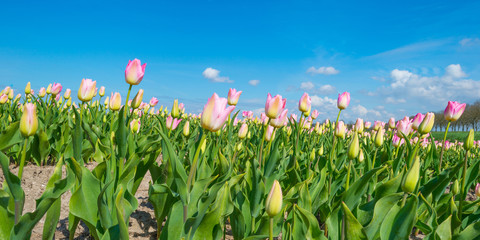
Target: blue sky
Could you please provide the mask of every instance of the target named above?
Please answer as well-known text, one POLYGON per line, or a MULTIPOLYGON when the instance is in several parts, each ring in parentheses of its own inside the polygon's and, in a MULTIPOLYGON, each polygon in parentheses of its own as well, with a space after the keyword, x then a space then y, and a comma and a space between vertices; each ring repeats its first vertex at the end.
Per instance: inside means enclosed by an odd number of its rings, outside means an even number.
POLYGON ((128 87, 124 80, 124 69, 129 60, 136 58, 148 64, 143 82, 132 90, 145 89, 144 101, 154 96, 170 108, 175 97, 185 103, 187 112, 199 113, 214 91, 226 98, 229 87, 243 90, 237 109, 261 112, 268 92, 282 95, 287 98, 290 112, 296 112, 299 98, 306 91, 312 96, 313 107, 321 112, 320 119, 335 118, 337 110, 335 104, 338 93, 349 91, 352 99, 349 107, 342 116, 347 122, 359 117, 369 120, 386 120, 391 116, 398 118, 420 112, 443 110, 448 100, 471 103, 480 98, 480 1, 275 1, 168 1, 118 2, 62 1, 54 2, 9 1, 2 4, 0 19, 0 87, 9 86, 21 91, 29 80, 35 90, 52 82, 59 82, 75 94, 82 78, 91 78, 97 81, 97 85, 106 87, 108 93, 119 90, 125 98, 128 87))

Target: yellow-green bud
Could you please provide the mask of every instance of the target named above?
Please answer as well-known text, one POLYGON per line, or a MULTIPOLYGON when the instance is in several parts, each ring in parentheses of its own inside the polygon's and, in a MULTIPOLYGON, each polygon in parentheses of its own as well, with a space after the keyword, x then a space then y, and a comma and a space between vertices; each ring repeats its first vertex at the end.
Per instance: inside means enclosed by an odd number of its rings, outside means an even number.
POLYGON ((178 99, 175 99, 173 104, 171 112, 171 116, 174 118, 178 118, 180 116, 180 112, 179 108, 178 99))
POLYGON ((323 144, 318 151, 318 154, 321 156, 323 156, 324 150, 323 144))
POLYGON ((384 134, 385 130, 382 128, 380 128, 377 132, 375 136, 375 146, 378 147, 382 146, 384 141, 384 134))
POLYGON ((362 149, 360 149, 359 158, 359 162, 363 162, 364 160, 364 154, 362 149))
POLYGON ((311 153, 310 154, 310 161, 313 161, 315 158, 315 149, 312 149, 311 153))
POLYGON ((67 107, 70 107, 72 104, 72 100, 70 97, 69 100, 67 102, 67 107))
POLYGON ((236 147, 237 151, 240 151, 242 148, 242 142, 239 142, 236 147))
POLYGON ((188 122, 187 120, 183 127, 183 134, 186 138, 187 137, 191 134, 190 133, 189 120, 188 122))
POLYGON ((459 192, 459 184, 458 180, 455 180, 451 187, 451 188, 453 195, 457 195, 459 192))
POLYGON ((25 137, 27 137, 31 136, 35 134, 38 128, 38 121, 36 105, 32 103, 25 103, 23 113, 20 122, 20 130, 21 134, 25 137))
POLYGON ((348 151, 348 158, 351 159, 355 159, 359 154, 359 149, 360 151, 359 144, 358 134, 354 132, 354 136, 349 146, 348 151))
POLYGON ((275 180, 270 191, 268 196, 266 200, 266 213, 267 213, 269 217, 273 217, 279 214, 282 208, 283 202, 283 196, 281 187, 278 181, 276 180, 275 180))
POLYGON ((247 136, 248 130, 248 125, 245 123, 243 123, 239 130, 238 135, 239 139, 243 139, 247 136))
POLYGON ((419 178, 420 164, 420 158, 417 156, 414 161, 413 165, 412 166, 407 172, 401 187, 404 192, 411 193, 414 191, 417 184, 419 178))
POLYGON ((27 94, 27 95, 31 93, 31 84, 32 83, 28 82, 25 88, 25 94, 27 94))
POLYGON ((468 151, 469 150, 473 147, 474 141, 474 130, 472 129, 470 129, 469 133, 466 138, 463 145, 464 149, 468 151))
POLYGON ((433 127, 434 124, 435 114, 431 112, 430 112, 426 114, 423 120, 419 126, 417 131, 422 134, 426 134, 430 132, 433 127))
POLYGON ((141 88, 133 99, 131 103, 131 107, 134 109, 137 109, 140 105, 143 99, 143 96, 144 90, 142 89, 141 88))

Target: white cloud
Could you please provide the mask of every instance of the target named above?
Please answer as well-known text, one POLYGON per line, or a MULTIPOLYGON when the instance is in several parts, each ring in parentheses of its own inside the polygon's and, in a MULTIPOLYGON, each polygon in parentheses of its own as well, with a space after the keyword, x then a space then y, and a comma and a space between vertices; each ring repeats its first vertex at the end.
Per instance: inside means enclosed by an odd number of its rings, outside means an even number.
POLYGON ((361 105, 357 105, 352 107, 352 112, 357 116, 355 117, 360 117, 370 119, 374 119, 378 120, 378 118, 382 116, 381 112, 376 110, 371 109, 367 109, 367 108, 361 105))
POLYGON ((208 68, 205 69, 202 74, 206 79, 208 79, 213 82, 222 82, 233 83, 233 80, 230 80, 229 77, 223 77, 219 76, 220 71, 216 69, 208 67, 208 68))
POLYGON ((460 41, 459 42, 460 45, 465 47, 469 46, 473 46, 480 45, 480 39, 478 38, 465 38, 460 41))
POLYGON ((436 76, 430 77, 418 75, 406 70, 394 69, 391 73, 391 81, 390 85, 377 89, 377 93, 384 96, 387 103, 404 103, 406 98, 409 102, 416 101, 418 102, 429 101, 434 108, 441 107, 448 101, 472 101, 477 99, 480 94, 480 81, 476 81, 471 79, 466 79, 467 75, 462 69, 459 64, 451 64, 445 68, 445 73, 441 76, 436 76))
POLYGON ((338 70, 333 67, 329 66, 327 67, 321 66, 323 67, 316 68, 312 66, 313 67, 308 68, 306 72, 306 73, 310 73, 313 75, 319 74, 330 75, 338 74, 339 72, 338 70))
POLYGON ((467 76, 462 70, 460 65, 458 64, 452 64, 448 66, 447 66, 446 70, 446 74, 454 78, 462 78, 467 76))
POLYGON ((260 82, 260 80, 250 80, 248 83, 253 86, 257 86, 260 82))
POLYGON ((316 86, 311 82, 302 82, 300 88, 300 89, 305 90, 311 90, 316 86))
POLYGON ((311 102, 312 106, 316 107, 320 107, 328 109, 334 109, 336 108, 337 100, 333 99, 330 98, 325 96, 323 98, 316 95, 312 95, 311 98, 311 102))
POLYGON ((330 85, 326 84, 328 85, 324 85, 318 88, 318 93, 321 94, 327 95, 332 94, 337 92, 336 88, 334 86, 330 85))

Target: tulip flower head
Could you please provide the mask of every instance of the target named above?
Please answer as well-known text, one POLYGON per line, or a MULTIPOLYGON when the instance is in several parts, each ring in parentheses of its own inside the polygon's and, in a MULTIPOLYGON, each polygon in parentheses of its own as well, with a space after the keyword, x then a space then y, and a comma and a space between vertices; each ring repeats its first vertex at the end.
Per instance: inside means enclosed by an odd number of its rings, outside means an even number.
POLYGON ((239 130, 238 135, 239 139, 243 139, 247 136, 248 130, 248 125, 245 123, 243 123, 239 130))
POLYGON ((480 197, 480 183, 477 183, 475 189, 475 195, 478 197, 480 197))
POLYGON ((407 116, 403 119, 398 121, 396 129, 397 129, 399 137, 403 138, 404 136, 408 136, 412 130, 412 124, 407 116))
POLYGON ((178 118, 180 115, 180 111, 179 106, 178 99, 175 99, 173 104, 171 112, 171 116, 176 117, 174 118, 178 118))
POLYGON ((346 127, 343 121, 339 121, 338 124, 335 129, 335 136, 340 138, 344 138, 345 136, 346 127))
POLYGON ((172 116, 168 116, 166 120, 166 125, 167 129, 172 130, 172 131, 176 129, 181 121, 183 120, 181 119, 179 119, 175 118, 175 120, 172 116))
POLYGON ((268 196, 266 200, 265 208, 267 213, 269 217, 273 217, 279 214, 282 208, 283 202, 283 196, 281 187, 278 181, 276 180, 275 180, 270 191, 268 196))
POLYGON ((348 106, 350 102, 350 94, 349 92, 345 92, 343 93, 338 95, 337 103, 337 107, 341 110, 346 109, 348 106))
POLYGON ((99 93, 100 97, 103 97, 105 94, 105 87, 103 86, 101 86, 100 90, 99 88, 99 93))
POLYGON ((352 160, 356 158, 359 154, 360 149, 359 144, 358 134, 356 133, 354 133, 354 136, 348 148, 348 153, 347 155, 350 160, 352 160))
POLYGON ((21 134, 25 137, 33 136, 36 132, 38 128, 38 124, 37 109, 35 104, 31 103, 26 103, 24 106, 23 113, 20 122, 20 130, 21 134))
POLYGON ((25 94, 27 95, 31 93, 31 84, 32 83, 28 82, 25 88, 25 94))
POLYGON ((319 113, 317 110, 313 110, 311 113, 312 120, 313 118, 314 120, 318 117, 319 113))
POLYGON ((48 94, 51 94, 52 86, 52 84, 49 84, 46 90, 47 95, 48 94))
POLYGON ((59 83, 54 83, 52 86, 51 90, 51 94, 55 96, 57 96, 62 90, 62 85, 59 83))
POLYGON ((71 93, 71 89, 66 89, 65 93, 64 94, 64 98, 66 99, 70 99, 71 93))
POLYGON ((463 145, 464 149, 468 151, 473 147, 474 143, 474 130, 472 129, 470 129, 469 133, 466 138, 463 145))
POLYGON ((39 91, 38 95, 41 99, 42 98, 46 95, 46 90, 43 86, 39 91))
POLYGON ((224 124, 227 118, 233 110, 234 110, 235 106, 230 106, 226 108, 227 102, 227 98, 220 98, 215 92, 210 99, 209 97, 207 104, 204 107, 201 117, 201 126, 205 129, 214 132, 218 131, 224 124))
POLYGON ((138 133, 140 129, 141 124, 140 119, 133 119, 130 123, 130 128, 133 133, 138 133))
POLYGON ((397 148, 401 146, 404 142, 404 139, 398 136, 396 135, 398 134, 394 134, 392 139, 392 143, 395 148, 397 148))
POLYGON ((449 101, 447 106, 444 112, 444 116, 447 121, 456 121, 460 118, 463 113, 465 109, 466 105, 465 103, 461 104, 455 101, 456 102, 449 101))
POLYGON ((272 98, 271 94, 269 93, 268 92, 267 99, 265 106, 265 110, 266 116, 272 119, 274 119, 278 117, 283 111, 285 107, 286 103, 286 98, 282 98, 282 96, 280 95, 276 95, 276 96, 272 98))
POLYGON ((191 134, 190 133, 189 121, 186 121, 185 125, 184 123, 183 131, 183 135, 186 137, 187 137, 191 134))
POLYGON ((311 99, 307 93, 305 91, 304 93, 300 99, 298 107, 301 112, 305 113, 310 111, 311 107, 311 99))
POLYGON ((0 99, 0 104, 5 104, 8 100, 8 95, 4 94, 1 94, 0 99))
POLYGON ((371 126, 371 122, 367 121, 367 123, 366 121, 364 125, 365 129, 369 129, 371 126))
POLYGON ((155 107, 158 103, 159 102, 157 98, 153 97, 152 97, 149 103, 151 105, 149 106, 155 107))
POLYGON ((357 118, 356 122, 354 128, 355 126, 355 131, 359 133, 363 133, 364 127, 363 119, 359 118, 357 118))
POLYGON ((425 115, 423 120, 417 129, 419 133, 424 134, 428 134, 431 130, 432 129, 434 124, 435 114, 430 112, 425 115))
POLYGON ((426 115, 420 114, 422 113, 417 113, 413 119, 412 126, 412 127, 414 130, 418 130, 418 128, 423 120, 425 116, 426 115))
POLYGON ((275 119, 271 119, 270 124, 272 126, 276 128, 279 128, 283 126, 287 123, 287 117, 288 109, 285 109, 280 115, 279 117, 275 119))
POLYGON ((128 84, 133 85, 139 85, 142 80, 144 76, 146 64, 141 65, 141 61, 139 59, 135 59, 132 61, 129 60, 129 62, 125 70, 125 79, 128 84))
POLYGON ((275 137, 275 128, 273 126, 269 125, 266 130, 266 132, 264 136, 265 136, 264 140, 268 142, 272 141, 275 137))
POLYGON ((237 93, 237 90, 231 87, 228 93, 228 105, 236 106, 238 102, 240 96, 242 92, 243 91, 238 91, 237 93))
POLYGON ((112 93, 110 98, 110 102, 109 104, 110 110, 114 111, 118 111, 121 107, 121 97, 120 93, 116 92, 114 93, 112 93))
POLYGON ((395 129, 395 118, 391 117, 388 122, 388 127, 391 129, 395 129))

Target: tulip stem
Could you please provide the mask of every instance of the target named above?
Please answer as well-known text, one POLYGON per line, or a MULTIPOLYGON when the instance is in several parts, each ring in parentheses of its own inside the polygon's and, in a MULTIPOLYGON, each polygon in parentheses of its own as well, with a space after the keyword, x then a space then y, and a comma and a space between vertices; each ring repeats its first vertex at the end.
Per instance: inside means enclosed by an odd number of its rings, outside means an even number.
MULTIPOLYGON (((261 141, 259 152, 259 169, 261 169, 262 161, 263 150, 264 140, 266 135, 267 129, 269 125, 271 119, 269 118, 267 122, 267 125, 265 126, 264 127, 263 135, 261 141)), ((272 134, 273 136, 273 133, 272 134)))
POLYGON ((442 161, 443 157, 443 153, 444 153, 446 137, 449 129, 449 127, 451 123, 451 121, 449 121, 447 125, 446 129, 442 143, 442 147, 440 155, 439 166, 438 171, 439 169, 439 174, 441 171, 442 161))
POLYGON ((352 161, 351 159, 349 162, 349 164, 347 168, 347 177, 346 181, 345 190, 346 192, 349 188, 350 174, 351 171, 352 161))
POLYGON ((469 151, 467 150, 465 154, 464 165, 462 177, 462 186, 460 190, 461 190, 459 206, 458 217, 460 221, 462 220, 462 216, 463 204, 466 196, 464 196, 465 194, 465 182, 467 170, 467 166, 468 156, 469 151))
POLYGON ((269 227, 269 240, 273 240, 273 226, 274 224, 273 219, 274 218, 270 217, 270 221, 268 222, 270 222, 269 227))
POLYGON ((125 110, 124 115, 125 119, 127 117, 128 103, 131 90, 133 85, 130 84, 128 91, 125 105, 125 110))
POLYGON ((26 154, 26 150, 28 141, 28 137, 25 138, 25 139, 22 153, 21 158, 19 169, 18 176, 21 182, 23 171, 23 169, 25 164, 26 154))

